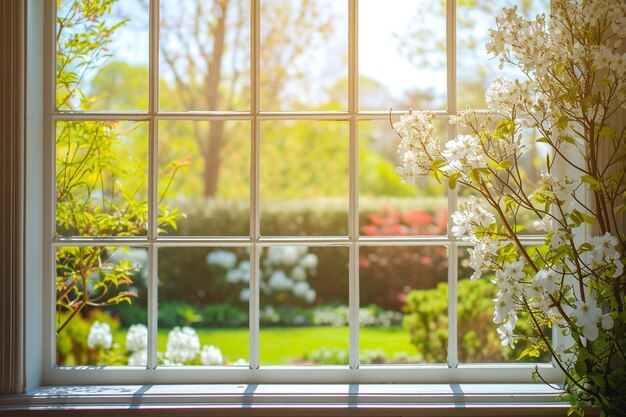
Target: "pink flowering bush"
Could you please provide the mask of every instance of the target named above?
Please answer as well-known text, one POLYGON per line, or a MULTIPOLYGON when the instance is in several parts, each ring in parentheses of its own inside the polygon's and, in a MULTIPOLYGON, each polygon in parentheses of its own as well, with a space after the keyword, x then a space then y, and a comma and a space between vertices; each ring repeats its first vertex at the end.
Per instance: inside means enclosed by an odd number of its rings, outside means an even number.
MULTIPOLYGON (((413 289, 433 288, 439 282, 447 279, 447 269, 448 261, 445 247, 441 246, 409 247, 405 246, 375 246, 361 248, 359 261, 361 281, 365 284, 360 289, 362 302, 366 304, 373 303, 383 308, 400 311, 404 305, 406 294, 413 289), (414 273, 417 265, 420 269, 420 274, 414 273)), ((378 212, 368 214, 369 223, 361 227, 362 236, 399 236, 422 235, 446 235, 447 212, 443 211, 436 214, 432 214, 422 210, 401 211, 384 205, 378 212)))

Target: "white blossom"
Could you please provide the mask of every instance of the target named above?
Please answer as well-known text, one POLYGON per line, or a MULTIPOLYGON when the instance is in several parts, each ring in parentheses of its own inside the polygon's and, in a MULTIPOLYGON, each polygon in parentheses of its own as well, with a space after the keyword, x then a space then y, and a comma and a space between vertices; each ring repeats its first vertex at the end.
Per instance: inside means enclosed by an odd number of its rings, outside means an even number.
POLYGON ((568 242, 568 236, 566 232, 562 230, 561 230, 554 232, 550 240, 552 249, 557 249, 567 244, 568 242))
POLYGON ((537 272, 534 277, 534 283, 541 287, 547 294, 553 294, 557 290, 560 285, 561 280, 561 276, 556 272, 552 270, 548 269, 549 270, 542 269, 537 272))
POLYGON ((305 254, 300 260, 300 266, 301 266, 309 270, 315 269, 318 265, 318 258, 315 254, 309 253, 305 254))
POLYGON ((495 308, 493 321, 497 324, 503 322, 509 314, 515 308, 515 304, 511 294, 507 293, 499 292, 497 298, 494 299, 495 303, 495 308))
POLYGON ((415 112, 409 111, 408 115, 401 115, 401 121, 394 124, 394 130, 402 137, 397 152, 402 165, 395 170, 400 176, 402 181, 412 185, 416 183, 419 177, 427 175, 430 171, 431 165, 435 158, 440 154, 439 145, 439 140, 433 136, 435 130, 433 122, 434 118, 434 114, 429 112, 415 112))
POLYGON ((501 344, 504 346, 509 345, 512 350, 515 346, 514 341, 514 334, 513 332, 515 328, 517 320, 517 314, 510 314, 509 319, 507 322, 497 328, 497 332, 501 341, 501 344))
POLYGON ((298 281, 305 281, 307 277, 307 274, 305 268, 299 265, 297 265, 291 270, 290 275, 293 280, 298 281))
POLYGON ((542 173, 541 176, 541 182, 542 186, 548 189, 553 192, 557 199, 563 202, 571 199, 573 193, 575 189, 575 185, 572 179, 567 176, 563 178, 558 178, 554 175, 542 173))
POLYGON ((593 237, 589 240, 589 243, 592 244, 594 248, 591 253, 593 261, 600 262, 606 259, 614 259, 617 252, 617 257, 619 258, 616 248, 618 244, 618 240, 614 237, 607 231, 603 236, 599 236, 593 237))
POLYGON ((503 264, 503 273, 509 277, 514 280, 519 280, 525 277, 525 273, 523 269, 524 267, 524 260, 517 260, 519 261, 508 263, 503 264))
POLYGON ((304 297, 305 301, 309 303, 311 303, 315 301, 317 294, 315 290, 311 289, 309 289, 306 293, 304 297))
POLYGON ((229 251, 221 250, 216 250, 209 253, 206 258, 206 262, 210 265, 215 265, 227 270, 231 269, 235 266, 237 261, 237 257, 235 253, 229 251))
POLYGON ((142 324, 134 324, 129 327, 126 337, 125 345, 127 350, 131 352, 135 352, 147 349, 148 330, 146 326, 142 324))
POLYGON ((498 249, 498 242, 487 238, 480 239, 476 238, 472 238, 471 241, 474 245, 472 249, 468 249, 469 257, 469 267, 475 270, 469 279, 474 280, 479 278, 483 272, 491 269, 491 263, 495 260, 498 249))
POLYGON ((295 295, 302 298, 306 297, 306 295, 310 287, 308 283, 304 281, 301 281, 296 283, 293 287, 293 291, 294 295, 295 295))
POLYGON ((147 363, 147 350, 145 349, 141 349, 143 350, 139 350, 132 352, 132 354, 128 357, 127 364, 127 365, 132 366, 145 366, 147 363))
POLYGON ((200 352, 200 341, 196 332, 193 328, 192 328, 186 326, 181 329, 180 327, 176 327, 169 332, 168 337, 165 358, 173 364, 182 364, 194 360, 200 352))
POLYGON ((533 221, 533 225, 537 231, 542 231, 548 232, 552 231, 553 227, 553 221, 551 216, 549 215, 545 215, 542 219, 533 221))
POLYGON ((281 270, 277 270, 272 273, 269 279, 268 283, 270 288, 277 291, 286 290, 290 290, 293 286, 293 281, 281 270))
POLYGON ((95 321, 92 325, 89 332, 87 342, 88 347, 92 349, 96 349, 101 348, 106 349, 110 349, 112 345, 113 339, 110 327, 108 323, 104 322, 95 321))
POLYGON ((601 327, 607 330, 613 328, 613 319, 607 314, 603 315, 602 309, 596 305, 596 300, 591 296, 587 295, 586 301, 578 300, 574 303, 574 307, 570 313, 571 317, 576 318, 576 325, 582 329, 583 336, 588 340, 591 341, 595 340, 598 336, 598 328, 601 327))
POLYGON ((311 257, 315 257, 316 261, 316 256, 312 254, 307 254, 309 248, 305 246, 277 246, 269 248, 267 259, 268 264, 274 267, 291 267, 299 264, 303 267, 302 262, 310 262, 311 257))
POLYGON ((200 354, 201 358, 201 363, 206 366, 219 365, 223 365, 223 357, 221 352, 219 348, 215 346, 210 345, 203 346, 200 354))

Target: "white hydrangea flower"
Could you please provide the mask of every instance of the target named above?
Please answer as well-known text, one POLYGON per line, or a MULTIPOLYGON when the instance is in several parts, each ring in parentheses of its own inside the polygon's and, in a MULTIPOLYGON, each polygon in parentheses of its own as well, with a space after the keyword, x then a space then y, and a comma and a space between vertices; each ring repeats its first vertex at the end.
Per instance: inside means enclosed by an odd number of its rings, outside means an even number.
POLYGON ((146 326, 142 324, 134 324, 129 327, 126 337, 125 345, 127 350, 131 352, 135 352, 147 349, 148 330, 146 326))
POLYGON ((206 366, 219 365, 223 365, 223 357, 221 352, 219 348, 215 346, 211 345, 206 345, 202 347, 201 355, 201 363, 206 366))
POLYGON ((240 291, 239 298, 242 302, 246 302, 249 301, 250 297, 250 292, 248 288, 245 288, 240 291))
POLYGON ((147 350, 143 349, 144 350, 139 350, 135 351, 129 356, 127 361, 127 365, 132 366, 145 366, 147 363, 147 350))
POLYGON ((284 290, 290 290, 293 286, 293 281, 281 270, 277 270, 272 273, 269 279, 268 283, 269 287, 273 290, 279 291, 284 290))
POLYGON ((237 262, 237 257, 235 253, 229 251, 221 250, 216 250, 209 253, 206 258, 206 262, 210 265, 215 265, 227 270, 234 268, 237 262))
POLYGON ((311 270, 317 268, 318 264, 318 258, 315 254, 311 253, 308 253, 302 257, 299 262, 300 266, 305 268, 306 269, 311 270))
POLYGON ((308 290, 309 292, 310 287, 308 283, 304 281, 300 281, 300 282, 295 283, 293 287, 293 292, 297 297, 304 298, 306 297, 308 290))
POLYGON ((268 253, 268 261, 270 265, 283 265, 288 266, 295 265, 301 257, 301 250, 303 247, 306 251, 306 247, 288 246, 278 246, 269 248, 268 253))
POLYGON ((315 290, 311 289, 309 289, 306 293, 304 297, 304 298, 306 302, 311 303, 315 301, 317 295, 315 290))
POLYGON ((94 349, 102 348, 105 349, 110 349, 112 345, 113 339, 110 327, 108 323, 104 322, 95 321, 92 325, 89 332, 87 342, 89 348, 94 349))
POLYGON ((169 332, 168 337, 165 358, 173 364, 182 364, 194 360, 200 352, 200 341, 196 332, 193 328, 192 328, 186 326, 181 329, 180 327, 176 327, 169 332))
POLYGON ((305 268, 300 265, 297 265, 291 270, 290 275, 293 280, 298 281, 305 281, 307 277, 307 274, 305 268))

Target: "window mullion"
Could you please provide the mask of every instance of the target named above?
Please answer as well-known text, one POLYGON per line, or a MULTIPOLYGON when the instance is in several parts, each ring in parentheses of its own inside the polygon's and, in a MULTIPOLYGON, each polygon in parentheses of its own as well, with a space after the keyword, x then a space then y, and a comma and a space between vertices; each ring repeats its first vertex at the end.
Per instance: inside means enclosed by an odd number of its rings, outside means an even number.
POLYGON ((158 111, 159 75, 158 61, 159 51, 159 14, 160 4, 159 0, 151 0, 149 4, 149 43, 150 47, 149 54, 149 147, 148 182, 149 186, 148 193, 148 209, 149 223, 147 236, 149 241, 148 252, 148 324, 147 365, 148 370, 156 368, 157 362, 158 318, 158 250, 156 244, 158 231, 158 123, 155 116, 158 111))
POLYGON ((257 369, 260 363, 259 352, 260 314, 260 287, 259 283, 260 275, 260 248, 258 244, 260 237, 260 195, 259 191, 260 181, 259 175, 260 171, 260 121, 259 117, 260 105, 260 0, 251 0, 251 81, 251 110, 252 118, 251 135, 250 200, 250 235, 252 242, 250 254, 250 268, 249 329, 250 336, 249 357, 250 368, 257 369))
MULTIPOLYGON (((453 368, 458 367, 458 351, 457 346, 458 330, 457 321, 458 317, 457 308, 458 260, 458 247, 451 232, 451 214, 457 210, 457 189, 451 190, 447 186, 448 204, 448 237, 452 241, 448 249, 448 365, 453 368)), ((457 66, 456 57, 456 0, 447 0, 446 5, 446 38, 447 82, 447 109, 449 114, 455 114, 457 110, 457 85, 456 72, 457 66)), ((457 130, 456 125, 448 125, 448 138, 456 137, 457 130)))
POLYGON ((348 0, 348 77, 349 83, 348 87, 349 127, 349 217, 349 223, 348 232, 351 243, 350 248, 349 263, 349 365, 352 370, 359 367, 359 277, 359 252, 358 241, 359 237, 358 192, 358 120, 356 116, 358 112, 358 2, 354 0, 348 0))

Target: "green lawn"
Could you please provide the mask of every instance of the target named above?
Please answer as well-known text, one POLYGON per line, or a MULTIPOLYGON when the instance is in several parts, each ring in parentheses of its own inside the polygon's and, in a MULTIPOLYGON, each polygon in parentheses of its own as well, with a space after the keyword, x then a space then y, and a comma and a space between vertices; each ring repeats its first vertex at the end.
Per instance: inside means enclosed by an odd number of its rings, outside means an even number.
MULTIPOLYGON (((349 342, 348 327, 269 327, 260 329, 260 357, 262 365, 282 365, 291 364, 308 356, 315 351, 322 348, 339 349, 348 350, 349 342)), ((360 332, 360 351, 382 350, 390 357, 399 352, 405 352, 409 354, 416 354, 415 348, 410 344, 408 331, 399 326, 394 327, 370 327, 362 328, 360 332)), ((231 362, 241 358, 248 362, 249 352, 248 328, 210 329, 196 328, 202 345, 214 345, 220 348, 225 359, 231 362)), ((160 329, 158 335, 158 351, 165 353, 169 329, 160 329)), ((123 346, 125 335, 125 330, 121 330, 115 334, 115 340, 123 346)))

